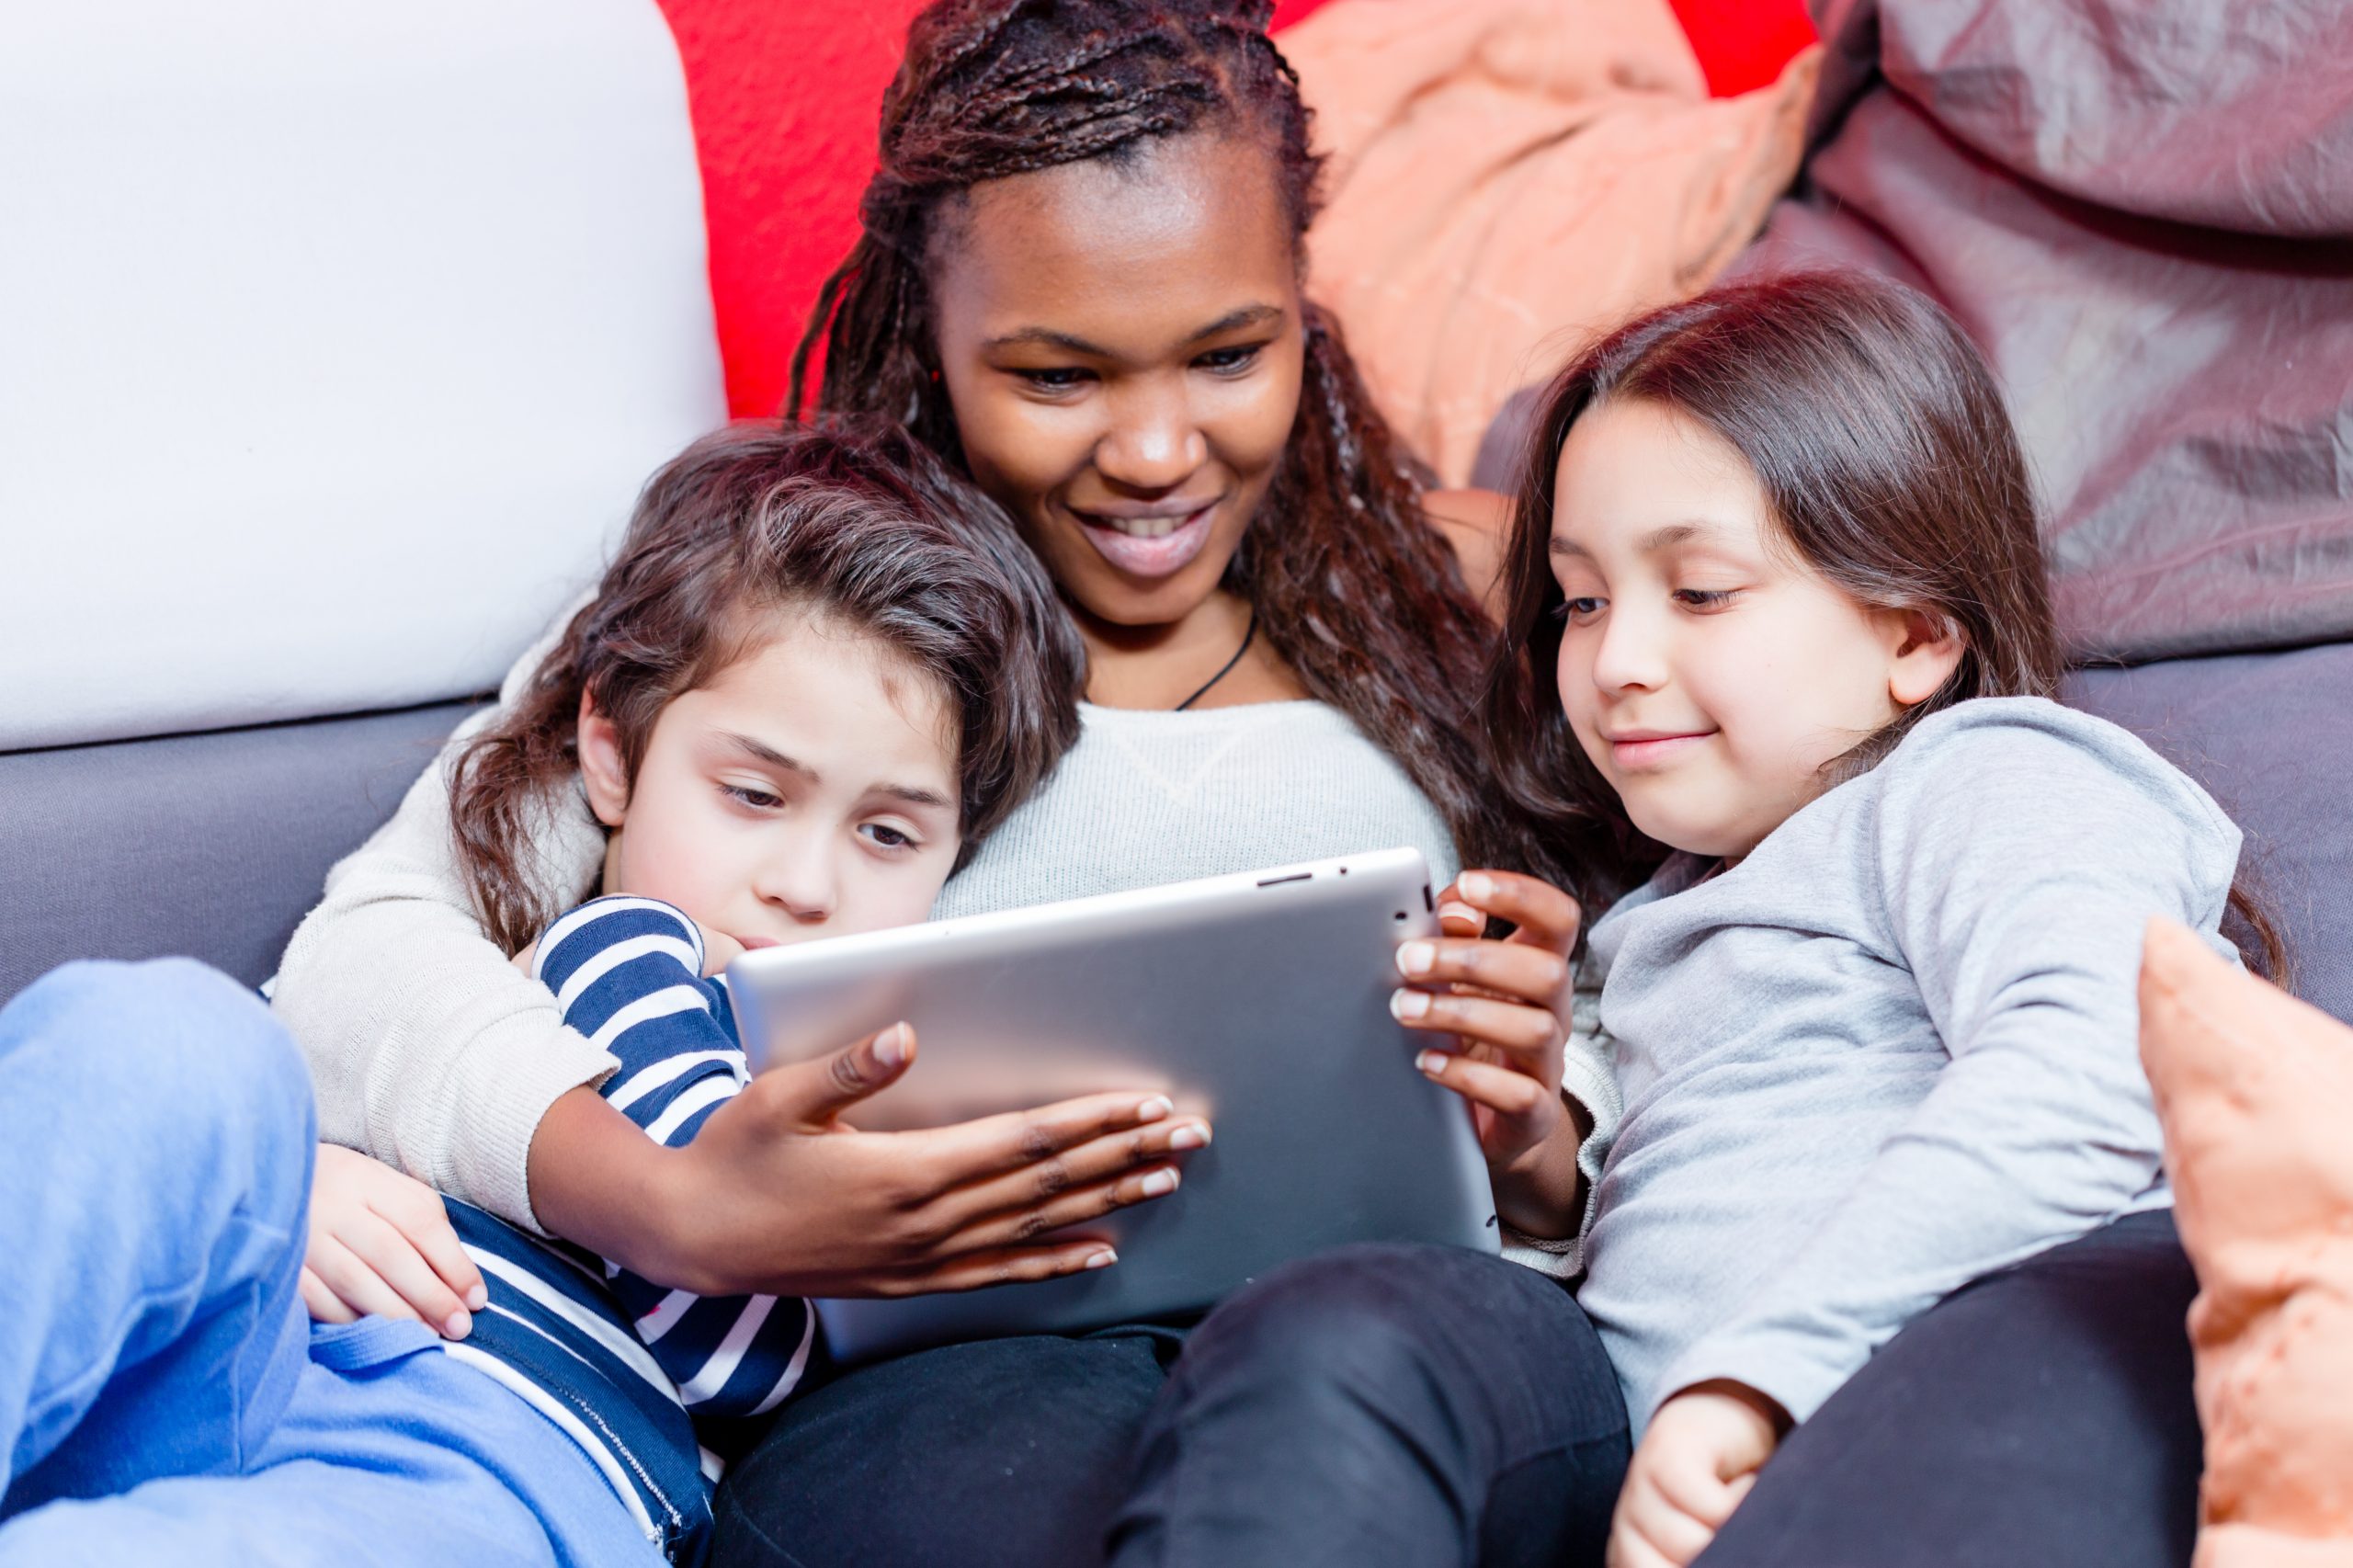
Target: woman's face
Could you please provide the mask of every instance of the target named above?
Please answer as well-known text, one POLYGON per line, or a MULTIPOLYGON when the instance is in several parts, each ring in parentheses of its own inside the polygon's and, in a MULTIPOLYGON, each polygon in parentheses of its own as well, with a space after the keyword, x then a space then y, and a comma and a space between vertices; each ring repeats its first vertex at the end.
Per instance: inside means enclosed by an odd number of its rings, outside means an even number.
POLYGON ((942 211, 929 262, 938 350, 968 463, 978 483, 1013 515, 1062 587, 1087 616, 1117 627, 1161 627, 1182 619, 1214 592, 1281 462, 1300 398, 1304 336, 1291 239, 1269 154, 1243 139, 1203 135, 1143 142, 1125 166, 1097 160, 984 183, 942 211))

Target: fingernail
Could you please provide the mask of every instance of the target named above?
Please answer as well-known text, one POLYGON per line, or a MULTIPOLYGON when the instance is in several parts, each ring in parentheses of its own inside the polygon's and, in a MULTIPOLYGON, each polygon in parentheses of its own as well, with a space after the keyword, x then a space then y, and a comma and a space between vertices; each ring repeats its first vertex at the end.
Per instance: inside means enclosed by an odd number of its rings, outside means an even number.
POLYGON ((478 1312, 486 1307, 488 1301, 486 1286, 478 1284, 470 1290, 465 1298, 466 1307, 478 1312))
POLYGON ((1090 1255, 1085 1261, 1084 1267, 1088 1270, 1097 1269, 1108 1267, 1117 1262, 1117 1253, 1111 1250, 1106 1249, 1090 1255))
POLYGON ((1179 1179, 1174 1171, 1159 1170, 1147 1175, 1141 1183, 1141 1189, 1144 1196, 1151 1198, 1164 1196, 1176 1188, 1179 1179))
POLYGON ((1426 1051, 1416 1055, 1415 1062, 1415 1068, 1427 1075, 1435 1077, 1441 1074, 1448 1059, 1443 1053, 1433 1051, 1426 1051))
POLYGON ((1434 945, 1425 941, 1410 941, 1400 946, 1396 953, 1396 963, 1400 971, 1408 976, 1427 974, 1433 968, 1435 954, 1434 945))
POLYGON ((460 1311, 452 1313, 442 1325, 442 1331, 446 1338, 453 1340, 465 1338, 471 1331, 471 1317, 465 1311, 460 1311))
POLYGON ((1189 1150, 1205 1146, 1211 1140, 1210 1131, 1205 1124, 1188 1124, 1176 1130, 1170 1137, 1169 1145, 1172 1150, 1189 1150))
POLYGON ((1467 899, 1474 903, 1484 903, 1493 897, 1495 890, 1492 879, 1481 872, 1467 872, 1458 880, 1457 886, 1460 892, 1467 899))
POLYGON ((895 1068, 904 1063, 907 1057, 907 1030, 904 1022, 892 1026, 878 1036, 874 1043, 873 1053, 878 1062, 886 1068, 895 1068))
POLYGON ((1431 998, 1427 993, 1407 989, 1400 989, 1392 993, 1390 1006, 1393 1017, 1402 1021, 1407 1021, 1421 1018, 1429 1012, 1431 998))
POLYGON ((1151 1122, 1163 1119, 1173 1110, 1173 1103, 1165 1096, 1155 1096, 1140 1103, 1135 1108, 1133 1115, 1138 1122, 1151 1122))

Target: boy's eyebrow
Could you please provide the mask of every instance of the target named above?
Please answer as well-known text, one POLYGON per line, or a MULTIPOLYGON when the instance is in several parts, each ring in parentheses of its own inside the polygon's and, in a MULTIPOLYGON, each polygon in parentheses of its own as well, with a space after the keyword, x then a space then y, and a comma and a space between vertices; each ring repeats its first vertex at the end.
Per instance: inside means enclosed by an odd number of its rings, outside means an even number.
MULTIPOLYGON (((723 743, 772 767, 797 776, 813 785, 822 781, 820 773, 809 765, 780 752, 758 739, 736 732, 720 731, 717 737, 723 743)), ((916 786, 883 782, 873 787, 871 791, 915 806, 948 809, 953 802, 938 791, 916 786)))
POLYGON ((874 786, 874 792, 916 806, 948 809, 951 803, 948 798, 937 791, 914 786, 885 783, 874 786))
POLYGON ((813 783, 821 781, 817 770, 756 738, 738 733, 724 730, 717 732, 717 737, 723 743, 772 767, 801 777, 813 783))
MULTIPOLYGON (((1029 326, 986 340, 983 348, 992 350, 1013 347, 1034 346, 1055 347, 1078 355, 1100 358, 1117 358, 1120 356, 1083 337, 1040 326, 1029 326)), ((1261 303, 1239 307, 1196 331, 1187 342, 1198 342, 1229 332, 1279 321, 1284 312, 1276 306, 1261 303)))

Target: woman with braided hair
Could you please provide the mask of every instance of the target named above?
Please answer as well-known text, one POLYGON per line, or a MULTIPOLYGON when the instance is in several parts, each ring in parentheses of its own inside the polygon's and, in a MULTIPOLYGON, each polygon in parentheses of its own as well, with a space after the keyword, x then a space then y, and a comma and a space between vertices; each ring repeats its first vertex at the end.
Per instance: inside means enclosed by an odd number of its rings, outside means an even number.
MULTIPOLYGON (((1333 321, 1300 293, 1318 167, 1294 77, 1264 30, 1269 6, 1233 0, 940 0, 913 23, 904 63, 886 95, 862 237, 825 285, 793 367, 793 406, 898 416, 1003 505, 1051 571, 1088 651, 1084 736, 1059 773, 949 886, 940 912, 972 912, 1404 841, 1419 843, 1444 876, 1461 851, 1593 887, 1588 846, 1539 843, 1484 785, 1467 708, 1491 631, 1429 510, 1465 508, 1433 496, 1370 402, 1333 321)), ((1557 1273, 1582 1207, 1573 1125, 1551 1171, 1495 1170, 1518 1263, 1432 1248, 1353 1248, 1280 1269, 1227 1301, 1185 1337, 1165 1327, 953 1346, 851 1372, 799 1402, 721 1491, 722 1562, 1097 1562, 1131 1563, 1596 1562, 1627 1438, 1615 1382, 1557 1273)), ((1605 1068, 1572 1055, 1563 1123, 1613 1115, 1605 1068)), ((1490 908, 1567 944, 1574 912, 1531 921, 1489 877, 1490 908)))
MULTIPOLYGON (((1486 539, 1463 499, 1434 496, 1371 406, 1336 327, 1300 291, 1318 170, 1295 80, 1266 32, 1262 0, 939 0, 915 20, 884 111, 861 240, 825 287, 795 366, 792 412, 891 420, 1001 507, 1051 579, 1086 654, 1077 743, 948 882, 935 913, 968 914, 1412 843, 1444 881, 1464 864, 1513 867, 1597 900, 1615 891, 1623 846, 1534 828, 1486 784, 1472 708, 1492 631, 1435 515, 1469 544, 1486 539)), ((1356 1247, 1299 1261, 1245 1286, 1199 1322, 976 1342, 804 1380, 716 1495, 719 1562, 839 1564, 1597 1562, 1629 1446, 1624 1405, 1596 1335, 1563 1286, 1616 1100, 1605 1062, 1567 1033, 1574 905, 1518 875, 1466 873, 1457 913, 1514 924, 1513 985, 1534 1002, 1441 994, 1429 1024, 1476 1008, 1547 1045, 1561 1074, 1511 1125, 1482 1121, 1508 1256, 1431 1247, 1356 1247)), ((588 1247, 659 1284, 704 1294, 901 1294, 1069 1273, 1097 1251, 1025 1225, 1013 1237, 959 1220, 985 1194, 1051 1212, 1176 1173, 1119 1134, 1003 1143, 1005 1118, 898 1139, 890 1182, 858 1174, 831 1130, 735 1110, 716 1154, 619 1192, 597 1150, 618 1132, 596 1087, 610 1056, 565 1027, 548 990, 510 966, 452 857, 450 772, 432 768, 378 836, 342 864, 284 959, 273 1005, 309 1056, 324 1132, 514 1223, 588 1247)), ((550 779, 516 872, 567 907, 597 883, 608 845, 576 778, 550 779)), ((528 653, 506 696, 526 701, 543 648, 528 653)), ((731 1106, 766 1104, 766 1074, 731 1106)), ((872 1064, 870 1039, 839 1059, 872 1064)))

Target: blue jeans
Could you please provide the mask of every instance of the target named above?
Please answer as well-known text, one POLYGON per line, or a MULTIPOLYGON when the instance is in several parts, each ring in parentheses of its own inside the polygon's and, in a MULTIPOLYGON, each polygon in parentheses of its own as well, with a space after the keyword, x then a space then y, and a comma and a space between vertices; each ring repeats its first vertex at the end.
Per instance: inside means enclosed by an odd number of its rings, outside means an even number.
POLYGON ((142 964, 74 964, 53 971, 0 1011, 0 1565, 137 1562, 276 1564, 652 1564, 661 1560, 581 1449, 513 1392, 447 1355, 422 1325, 378 1319, 313 1332, 297 1294, 314 1135, 307 1074, 292 1045, 256 1000, 227 978, 185 960, 142 964))

